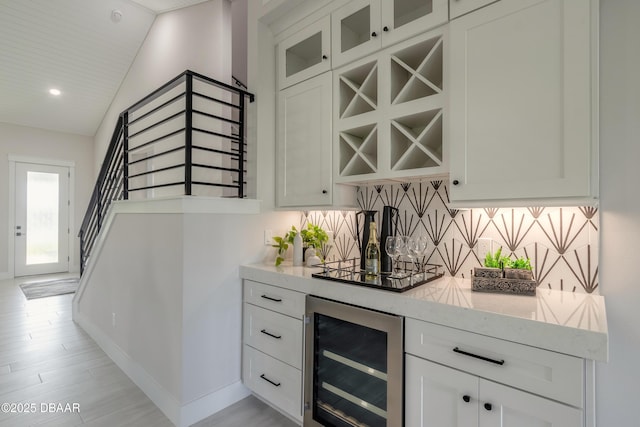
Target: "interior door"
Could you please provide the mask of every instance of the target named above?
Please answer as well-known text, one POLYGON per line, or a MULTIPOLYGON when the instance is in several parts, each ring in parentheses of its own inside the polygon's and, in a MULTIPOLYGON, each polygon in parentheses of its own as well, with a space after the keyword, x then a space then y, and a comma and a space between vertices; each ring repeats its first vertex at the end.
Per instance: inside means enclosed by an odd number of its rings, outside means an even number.
POLYGON ((14 262, 15 276, 45 274, 69 271, 69 167, 24 163, 16 163, 15 170, 15 222, 14 239, 15 257, 14 262))

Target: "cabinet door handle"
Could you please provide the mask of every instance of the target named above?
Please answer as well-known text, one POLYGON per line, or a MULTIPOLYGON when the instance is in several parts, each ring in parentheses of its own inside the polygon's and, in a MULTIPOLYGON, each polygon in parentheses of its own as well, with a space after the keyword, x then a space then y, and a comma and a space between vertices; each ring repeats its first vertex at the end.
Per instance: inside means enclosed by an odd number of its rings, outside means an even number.
POLYGON ((325 60, 329 59, 328 58, 328 56, 326 55, 322 55, 322 59, 325 60))
POLYGON ((457 353, 475 358, 492 363, 500 365, 504 365, 505 361, 503 360, 499 360, 493 359, 483 356, 467 352, 462 350, 457 347, 456 347, 452 350, 457 353))
POLYGON ((322 194, 326 194, 329 192, 326 190, 322 190, 322 194))
POLYGON ((276 339, 280 339, 283 337, 280 335, 276 335, 269 332, 265 329, 262 329, 260 332, 264 334, 274 338, 276 339))
POLYGON ((484 407, 487 411, 491 411, 492 409, 492 404, 490 403, 486 403, 485 402, 484 407))
POLYGON ((384 32, 388 32, 389 31, 389 27, 388 26, 384 26, 383 29, 384 32))
POLYGON ((376 32, 372 32, 371 35, 371 36, 375 38, 376 36, 377 38, 377 33, 376 32))
POLYGON ((275 302, 282 302, 282 299, 278 298, 273 298, 263 294, 262 296, 261 294, 261 298, 269 300, 275 302))
POLYGON ((459 183, 459 180, 454 180, 453 179, 452 184, 455 186, 459 185, 460 181, 459 183))
POLYGON ((279 387, 281 384, 282 383, 278 382, 277 383, 273 381, 268 378, 263 374, 262 375, 261 373, 260 378, 268 382, 274 386, 277 387, 279 387))
POLYGON ((463 401, 467 403, 469 403, 471 398, 470 397, 469 395, 464 395, 463 397, 463 401))

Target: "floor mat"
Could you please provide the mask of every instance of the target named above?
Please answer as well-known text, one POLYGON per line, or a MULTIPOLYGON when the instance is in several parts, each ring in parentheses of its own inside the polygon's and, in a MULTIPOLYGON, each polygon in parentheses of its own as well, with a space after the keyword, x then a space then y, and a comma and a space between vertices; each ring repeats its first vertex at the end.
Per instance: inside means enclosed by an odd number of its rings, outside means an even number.
POLYGON ((77 290, 79 282, 79 278, 70 278, 68 279, 48 280, 44 281, 32 282, 22 284, 19 286, 28 300, 53 296, 75 293, 77 290))

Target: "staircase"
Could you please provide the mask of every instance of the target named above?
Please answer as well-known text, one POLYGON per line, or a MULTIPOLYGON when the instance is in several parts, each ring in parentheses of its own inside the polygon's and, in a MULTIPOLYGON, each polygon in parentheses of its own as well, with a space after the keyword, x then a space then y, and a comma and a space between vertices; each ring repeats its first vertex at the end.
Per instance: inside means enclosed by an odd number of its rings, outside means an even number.
POLYGON ((238 85, 230 85, 188 70, 171 80, 124 111, 119 116, 80 230, 80 271, 84 272, 113 201, 122 200, 144 200, 180 196, 200 196, 245 198, 246 144, 245 102, 254 102, 254 96, 238 85))

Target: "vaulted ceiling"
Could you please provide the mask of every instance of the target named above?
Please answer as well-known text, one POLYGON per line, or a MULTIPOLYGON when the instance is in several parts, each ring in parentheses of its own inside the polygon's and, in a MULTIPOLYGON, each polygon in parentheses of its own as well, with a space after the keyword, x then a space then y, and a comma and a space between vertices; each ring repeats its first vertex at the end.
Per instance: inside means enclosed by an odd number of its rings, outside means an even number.
POLYGON ((0 122, 84 135, 93 136, 145 38, 157 14, 202 2, 206 0, 0 0, 0 122), (61 92, 59 96, 50 95, 49 90, 55 88, 61 92))

